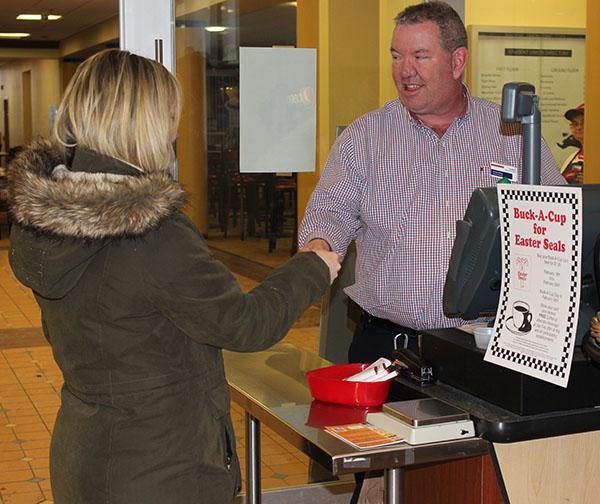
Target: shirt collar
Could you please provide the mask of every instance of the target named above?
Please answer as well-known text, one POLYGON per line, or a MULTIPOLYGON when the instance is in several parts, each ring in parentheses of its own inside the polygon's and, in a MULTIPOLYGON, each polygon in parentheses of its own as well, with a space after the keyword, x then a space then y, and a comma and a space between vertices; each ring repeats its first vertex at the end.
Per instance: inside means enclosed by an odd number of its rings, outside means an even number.
MULTIPOLYGON (((461 114, 454 118, 448 129, 452 127, 453 124, 458 124, 462 123, 465 119, 471 116, 472 104, 472 97, 468 88, 463 82, 462 84, 462 90, 465 106, 461 114)), ((414 125, 431 130, 431 128, 426 125, 419 119, 409 110, 405 107, 399 99, 397 100, 400 104, 406 111, 408 113, 409 119, 414 125)))

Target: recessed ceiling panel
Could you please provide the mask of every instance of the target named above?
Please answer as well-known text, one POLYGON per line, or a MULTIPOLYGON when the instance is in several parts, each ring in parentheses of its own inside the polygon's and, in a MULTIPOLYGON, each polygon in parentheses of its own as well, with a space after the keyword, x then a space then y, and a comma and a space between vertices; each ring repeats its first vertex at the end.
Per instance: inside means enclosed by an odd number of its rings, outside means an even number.
POLYGON ((117 15, 119 8, 119 0, 2 0, 2 6, 0 10, 0 32, 27 32, 31 34, 26 40, 31 41, 59 41, 117 15), (62 18, 55 21, 24 21, 16 20, 17 15, 23 13, 62 14, 62 18))

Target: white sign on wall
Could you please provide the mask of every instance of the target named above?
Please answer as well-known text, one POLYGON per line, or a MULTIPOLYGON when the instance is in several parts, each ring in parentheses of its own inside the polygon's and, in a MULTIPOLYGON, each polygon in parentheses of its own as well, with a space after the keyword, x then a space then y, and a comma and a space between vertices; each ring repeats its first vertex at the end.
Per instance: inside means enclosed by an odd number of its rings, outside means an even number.
POLYGON ((569 122, 564 116, 565 111, 576 107, 584 102, 585 50, 585 33, 583 29, 568 29, 498 26, 471 26, 471 90, 473 94, 497 103, 501 103, 503 85, 508 82, 525 82, 533 84, 540 99, 539 106, 542 119, 542 133, 559 167, 577 150, 573 147, 559 147, 565 136, 569 134, 569 122))
POLYGON ((301 172, 314 171, 316 158, 316 50, 293 48, 256 48, 240 47, 240 172, 252 173, 301 172))

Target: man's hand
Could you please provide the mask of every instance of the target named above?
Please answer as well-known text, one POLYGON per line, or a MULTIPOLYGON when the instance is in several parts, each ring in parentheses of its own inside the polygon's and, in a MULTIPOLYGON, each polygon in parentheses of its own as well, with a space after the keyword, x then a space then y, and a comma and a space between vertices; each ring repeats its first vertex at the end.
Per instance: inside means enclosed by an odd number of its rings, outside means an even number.
POLYGON ((322 239, 313 239, 306 244, 302 249, 302 251, 319 251, 317 250, 331 251, 331 248, 328 242, 322 239))

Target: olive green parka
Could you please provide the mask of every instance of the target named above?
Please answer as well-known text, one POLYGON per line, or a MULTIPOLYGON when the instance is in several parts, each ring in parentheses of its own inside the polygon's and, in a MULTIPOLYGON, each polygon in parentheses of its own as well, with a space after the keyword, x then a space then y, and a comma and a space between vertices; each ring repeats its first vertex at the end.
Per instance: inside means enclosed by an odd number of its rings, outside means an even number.
POLYGON ((70 154, 45 140, 36 142, 13 162, 8 173, 13 226, 10 244, 10 264, 17 278, 33 291, 41 309, 43 328, 64 377, 61 405, 52 437, 50 460, 51 481, 56 504, 145 504, 230 503, 240 487, 240 474, 229 410, 230 405, 221 348, 246 352, 264 350, 282 338, 299 315, 320 296, 329 283, 328 266, 314 253, 299 253, 252 291, 244 294, 232 274, 212 256, 200 232, 179 210, 185 199, 184 191, 170 176, 167 170, 146 174, 123 162, 79 147, 70 154))

